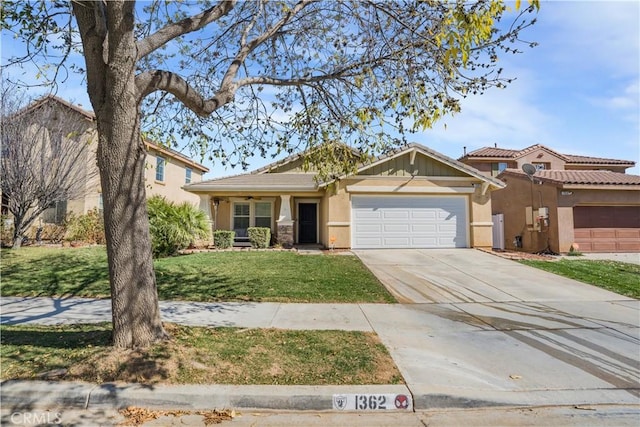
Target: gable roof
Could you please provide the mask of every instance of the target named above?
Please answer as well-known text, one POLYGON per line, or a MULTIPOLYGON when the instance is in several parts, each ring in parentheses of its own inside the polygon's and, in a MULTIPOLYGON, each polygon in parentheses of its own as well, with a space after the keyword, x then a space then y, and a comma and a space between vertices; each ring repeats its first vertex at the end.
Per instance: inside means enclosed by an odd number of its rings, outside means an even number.
MULTIPOLYGON (((357 168, 357 174, 374 166, 399 156, 412 152, 420 153, 462 172, 498 188, 504 188, 505 184, 498 179, 483 174, 475 168, 458 161, 418 143, 408 143, 405 147, 401 147, 388 153, 379 156, 373 161, 369 163, 363 163, 357 168)), ((329 183, 325 183, 321 185, 326 185, 329 183)), ((345 176, 339 177, 344 178, 345 176)))
POLYGON ((567 154, 561 154, 541 144, 535 144, 520 150, 507 149, 494 147, 483 147, 468 153, 459 159, 480 158, 513 159, 514 160, 520 158, 533 151, 540 149, 544 150, 562 159, 567 163, 572 164, 604 164, 625 165, 634 166, 636 162, 628 160, 614 159, 586 156, 567 154))
MULTIPOLYGON (((92 122, 96 120, 95 114, 91 111, 85 110, 80 106, 76 105, 54 95, 48 95, 38 99, 26 107, 17 114, 26 114, 49 102, 55 102, 72 111, 81 115, 92 122)), ((168 156, 176 158, 190 166, 205 173, 209 171, 207 167, 197 162, 185 155, 169 147, 166 147, 151 141, 145 138, 144 142, 148 149, 149 147, 168 156)))
MULTIPOLYGON (((292 154, 281 160, 277 160, 262 167, 257 169, 250 172, 252 174, 265 174, 270 173, 274 170, 286 165, 294 162, 300 159, 309 153, 314 151, 320 147, 312 147, 314 148, 297 153, 292 154)), ((352 152, 356 156, 360 157, 361 153, 357 150, 351 147, 346 144, 339 142, 334 142, 330 144, 338 145, 352 152)))
MULTIPOLYGON (((640 187, 640 176, 608 171, 594 170, 539 170, 532 176, 537 180, 554 184, 563 185, 569 184, 582 185, 591 185, 640 187)), ((507 169, 499 175, 499 177, 511 175, 511 176, 528 177, 525 173, 518 169, 507 169)))
MULTIPOLYGON (((258 192, 281 191, 316 191, 336 181, 333 179, 323 182, 317 182, 317 173, 267 173, 275 165, 282 165, 278 161, 262 168, 248 173, 226 177, 216 178, 186 185, 183 188, 189 191, 245 191, 258 192)), ((477 179, 482 182, 497 188, 504 188, 506 184, 496 178, 485 176, 474 168, 457 161, 417 143, 412 143, 384 155, 379 156, 372 163, 363 163, 357 168, 358 173, 386 161, 408 153, 415 152, 432 158, 477 179)), ((302 153, 287 158, 289 162, 299 158, 304 154, 302 153)), ((349 176, 344 175, 336 179, 342 179, 349 176)))

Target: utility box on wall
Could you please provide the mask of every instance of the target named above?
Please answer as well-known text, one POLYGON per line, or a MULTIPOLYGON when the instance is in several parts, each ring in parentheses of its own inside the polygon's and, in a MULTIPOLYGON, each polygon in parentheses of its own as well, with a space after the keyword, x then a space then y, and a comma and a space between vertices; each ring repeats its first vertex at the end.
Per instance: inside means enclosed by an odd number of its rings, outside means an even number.
POLYGON ((492 243, 492 248, 494 249, 505 250, 504 223, 504 214, 496 214, 492 216, 492 232, 493 236, 492 243))

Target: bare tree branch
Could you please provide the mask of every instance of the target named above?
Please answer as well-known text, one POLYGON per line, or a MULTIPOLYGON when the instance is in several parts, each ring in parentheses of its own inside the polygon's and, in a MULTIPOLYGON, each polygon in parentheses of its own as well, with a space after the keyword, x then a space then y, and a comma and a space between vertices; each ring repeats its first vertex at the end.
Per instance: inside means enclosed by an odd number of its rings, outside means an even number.
POLYGON ((147 37, 141 40, 137 44, 137 60, 141 59, 164 45, 168 42, 182 35, 201 29, 225 15, 235 6, 238 0, 224 0, 216 5, 198 14, 182 20, 176 23, 169 24, 147 37))

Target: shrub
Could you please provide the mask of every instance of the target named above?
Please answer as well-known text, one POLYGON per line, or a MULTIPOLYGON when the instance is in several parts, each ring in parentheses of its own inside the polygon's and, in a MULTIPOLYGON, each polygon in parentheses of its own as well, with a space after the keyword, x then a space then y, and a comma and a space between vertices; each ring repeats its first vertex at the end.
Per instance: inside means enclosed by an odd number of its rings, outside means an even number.
POLYGON ((149 223, 154 257, 162 257, 175 255, 180 250, 187 248, 197 239, 209 237, 209 226, 205 214, 196 207, 186 202, 179 204, 171 202, 160 196, 154 196, 148 199, 148 207, 149 223))
POLYGON ((13 237, 13 220, 9 216, 5 215, 0 215, 0 238, 2 245, 11 246, 13 237))
POLYGON ((69 215, 66 221, 67 227, 67 232, 65 240, 78 241, 91 244, 105 244, 105 237, 103 217, 101 213, 97 209, 93 209, 85 214, 77 216, 73 214, 69 215))
POLYGON ((233 244, 235 236, 235 232, 230 230, 215 230, 213 233, 213 239, 215 248, 223 249, 230 248, 233 244))
POLYGON ((271 236, 271 230, 266 227, 249 227, 247 230, 250 243, 253 248, 268 248, 270 244, 271 236))

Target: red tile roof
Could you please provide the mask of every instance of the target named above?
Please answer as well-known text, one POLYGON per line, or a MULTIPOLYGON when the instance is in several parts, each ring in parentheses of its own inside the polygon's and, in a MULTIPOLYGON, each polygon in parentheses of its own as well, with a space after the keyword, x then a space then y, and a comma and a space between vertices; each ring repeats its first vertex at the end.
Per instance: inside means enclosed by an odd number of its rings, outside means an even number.
POLYGON ((602 164, 635 165, 635 162, 627 160, 614 159, 586 156, 567 154, 562 154, 540 144, 536 144, 521 150, 517 150, 492 147, 484 147, 473 151, 466 154, 463 158, 468 158, 473 157, 515 159, 537 149, 543 149, 552 153, 563 159, 570 164, 602 164))
MULTIPOLYGON (((600 185, 605 185, 640 186, 640 176, 608 171, 594 170, 539 170, 533 175, 536 180, 564 185, 565 184, 600 185)), ((510 175, 527 176, 524 172, 518 169, 506 169, 503 174, 510 175)))

